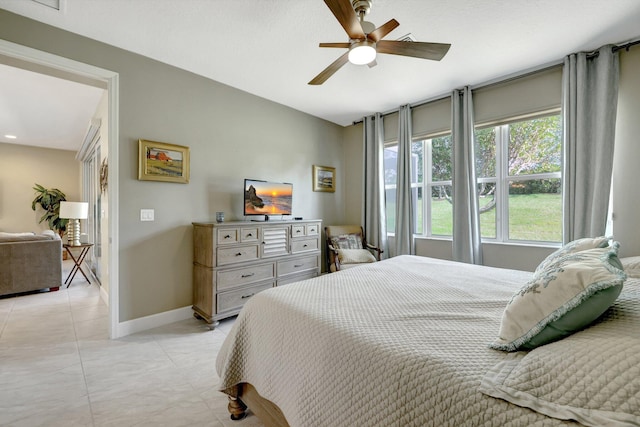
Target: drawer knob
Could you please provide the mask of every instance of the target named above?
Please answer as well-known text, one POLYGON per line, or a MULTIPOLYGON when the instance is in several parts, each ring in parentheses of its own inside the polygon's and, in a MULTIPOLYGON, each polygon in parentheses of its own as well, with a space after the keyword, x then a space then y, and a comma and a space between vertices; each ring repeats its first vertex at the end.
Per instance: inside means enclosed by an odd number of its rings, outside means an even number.
POLYGON ((241 256, 242 254, 243 253, 239 252, 234 255, 236 256, 241 256))
POLYGON ((252 237, 252 233, 248 233, 246 237, 252 237))
POLYGON ((303 264, 296 264, 295 263, 294 268, 298 268, 303 266, 303 264))
POLYGON ((229 235, 224 236, 225 239, 228 239, 232 237, 229 235))
POLYGON ((305 247, 305 248, 309 246, 306 244, 304 244, 303 247, 305 247))
POLYGON ((245 295, 240 298, 242 299, 246 299, 251 297, 256 294, 254 293, 253 293, 249 295, 245 295))
POLYGON ((241 278, 245 278, 254 276, 255 273, 250 273, 252 274, 245 274, 241 275, 241 278))
POLYGON ((302 231, 300 230, 296 230, 296 233, 300 233, 302 231))

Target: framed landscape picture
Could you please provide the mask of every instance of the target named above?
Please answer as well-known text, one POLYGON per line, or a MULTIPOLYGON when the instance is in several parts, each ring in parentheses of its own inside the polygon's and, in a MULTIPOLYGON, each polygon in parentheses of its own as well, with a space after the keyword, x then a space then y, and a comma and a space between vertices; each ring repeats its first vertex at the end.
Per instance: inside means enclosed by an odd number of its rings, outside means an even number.
POLYGON ((160 142, 139 139, 139 159, 138 180, 145 180, 182 183, 188 183, 190 170, 189 165, 190 160, 189 153, 189 147, 160 142))
POLYGON ((336 178, 336 172, 335 168, 322 166, 313 165, 313 191, 326 192, 335 192, 336 178))

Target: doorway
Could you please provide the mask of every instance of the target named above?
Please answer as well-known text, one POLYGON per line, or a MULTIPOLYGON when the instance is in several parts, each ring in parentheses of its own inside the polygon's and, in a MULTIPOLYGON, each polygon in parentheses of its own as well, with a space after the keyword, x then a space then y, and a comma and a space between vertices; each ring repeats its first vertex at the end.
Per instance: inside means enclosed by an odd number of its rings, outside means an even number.
MULTIPOLYGON (((100 266, 101 284, 107 288, 106 299, 109 309, 109 338, 117 338, 122 335, 119 330, 118 255, 118 149, 118 135, 119 75, 114 72, 13 43, 0 39, 0 61, 9 65, 41 73, 48 74, 104 88, 107 92, 106 124, 107 148, 111 161, 109 166, 111 170, 107 180, 110 202, 103 218, 100 218, 100 233, 101 259, 107 254, 108 261, 100 266)), ((99 211, 102 215, 102 202, 99 211)))

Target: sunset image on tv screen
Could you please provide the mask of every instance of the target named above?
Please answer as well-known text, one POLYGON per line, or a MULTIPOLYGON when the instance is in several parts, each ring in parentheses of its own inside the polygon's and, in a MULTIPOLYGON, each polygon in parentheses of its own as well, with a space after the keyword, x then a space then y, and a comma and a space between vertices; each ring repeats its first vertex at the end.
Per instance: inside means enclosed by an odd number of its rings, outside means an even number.
POLYGON ((290 215, 292 206, 292 184, 288 183, 278 183, 250 180, 245 180, 245 215, 290 215))

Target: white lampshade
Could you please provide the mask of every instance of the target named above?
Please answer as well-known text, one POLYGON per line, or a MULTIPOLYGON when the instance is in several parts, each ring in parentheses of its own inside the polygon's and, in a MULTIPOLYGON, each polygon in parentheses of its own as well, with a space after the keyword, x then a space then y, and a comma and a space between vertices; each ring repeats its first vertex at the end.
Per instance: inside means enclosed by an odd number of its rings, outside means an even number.
POLYGON ((356 65, 363 65, 368 64, 376 58, 376 54, 375 43, 370 42, 367 40, 351 44, 350 50, 348 56, 349 62, 350 62, 356 65))
POLYGON ((61 201, 60 204, 59 217, 65 219, 86 219, 88 216, 88 202, 73 202, 61 201))

